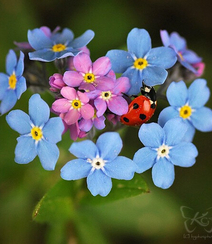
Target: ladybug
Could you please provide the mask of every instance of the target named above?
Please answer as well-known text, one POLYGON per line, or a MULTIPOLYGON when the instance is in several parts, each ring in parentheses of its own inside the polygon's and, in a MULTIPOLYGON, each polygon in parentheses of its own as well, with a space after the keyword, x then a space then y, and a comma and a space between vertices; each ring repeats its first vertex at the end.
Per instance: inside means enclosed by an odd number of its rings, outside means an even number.
POLYGON ((141 94, 143 95, 138 96, 129 104, 128 108, 128 112, 120 117, 120 120, 123 124, 131 126, 139 126, 148 121, 153 115, 156 109, 157 104, 156 97, 156 93, 153 87, 146 86, 144 83, 141 89, 141 94))

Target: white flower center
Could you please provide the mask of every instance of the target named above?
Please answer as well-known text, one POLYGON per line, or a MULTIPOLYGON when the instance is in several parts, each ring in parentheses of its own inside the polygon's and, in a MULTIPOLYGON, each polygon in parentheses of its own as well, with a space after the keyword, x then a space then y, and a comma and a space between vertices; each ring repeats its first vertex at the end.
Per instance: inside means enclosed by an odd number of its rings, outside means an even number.
POLYGON ((163 157, 169 158, 169 152, 172 147, 167 146, 167 145, 164 144, 162 145, 158 148, 157 149, 157 159, 162 158, 160 157, 164 158, 163 157))
POLYGON ((103 159, 98 156, 96 158, 92 159, 87 159, 88 162, 91 163, 92 167, 96 169, 100 169, 104 168, 105 162, 103 159))

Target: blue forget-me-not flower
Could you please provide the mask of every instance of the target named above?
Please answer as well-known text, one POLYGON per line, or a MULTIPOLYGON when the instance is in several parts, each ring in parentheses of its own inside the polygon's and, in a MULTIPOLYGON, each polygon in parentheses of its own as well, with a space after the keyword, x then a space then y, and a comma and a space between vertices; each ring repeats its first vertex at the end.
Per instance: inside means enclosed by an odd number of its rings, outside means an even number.
POLYGON ((96 144, 90 140, 87 140, 79 142, 73 142, 69 150, 69 151, 78 158, 70 161, 61 169, 61 177, 66 180, 76 180, 87 177, 87 186, 93 196, 99 195, 103 196, 107 196, 111 190, 112 186, 112 182, 111 178, 119 179, 128 180, 132 179, 137 168, 137 165, 130 159, 126 157, 122 156, 118 156, 122 148, 122 141, 120 135, 116 132, 107 132, 100 135, 97 140, 96 144))
POLYGON ((42 165, 45 170, 54 170, 57 161, 59 156, 59 150, 56 144, 58 142, 61 140, 61 136, 64 129, 63 123, 60 117, 49 118, 50 112, 49 106, 47 104, 44 100, 42 100, 39 94, 33 94, 29 100, 29 115, 24 112, 20 110, 14 110, 9 113, 6 117, 7 122, 11 128, 18 132, 21 136, 17 138, 18 143, 15 149, 15 162, 21 164, 26 164, 30 162, 38 155, 39 158, 42 165))
POLYGON ((122 73, 122 76, 125 76, 129 78, 131 83, 131 87, 127 94, 130 95, 137 95, 140 91, 143 82, 148 86, 153 86, 163 84, 167 77, 168 73, 166 69, 170 68, 174 65, 177 60, 176 54, 172 48, 166 47, 160 47, 152 48, 150 34, 144 29, 133 28, 129 33, 127 39, 127 45, 128 51, 120 50, 112 50, 108 51, 106 55, 110 58, 112 65, 112 69, 117 73, 122 73))
POLYGON ((81 52, 80 48, 85 46, 92 40, 94 36, 94 32, 92 30, 88 30, 79 37, 74 39, 74 34, 70 29, 66 28, 60 33, 56 32, 57 33, 48 33, 44 32, 42 28, 36 28, 28 31, 28 39, 29 43, 36 51, 29 53, 29 58, 32 60, 44 61, 48 62, 63 58, 70 56, 74 56, 81 52))
POLYGON ((205 79, 195 79, 191 84, 188 89, 184 81, 176 82, 172 82, 169 86, 166 93, 168 101, 170 105, 162 110, 159 115, 158 122, 162 127, 166 122, 166 121, 172 118, 181 117, 188 126, 189 127, 187 132, 185 135, 184 140, 188 141, 192 141, 195 133, 195 129, 203 132, 207 132, 212 131, 212 110, 204 106, 208 100, 210 96, 210 91, 208 87, 205 79))
POLYGON ((11 109, 13 108, 17 101, 21 96, 23 92, 25 92, 27 88, 26 83, 26 79, 21 75, 23 75, 24 67, 24 54, 20 51, 20 56, 18 60, 14 51, 10 50, 6 58, 6 73, 8 74, 0 73, 0 102, 1 100, 0 109, 0 113, 3 114, 7 112, 11 109))
POLYGON ((163 128, 157 123, 143 124, 140 128, 138 136, 141 141, 145 146, 137 151, 134 156, 133 161, 137 164, 139 168, 138 173, 142 173, 152 167, 152 176, 154 184, 158 187, 165 189, 169 188, 173 184, 175 177, 174 166, 189 167, 195 163, 195 159, 198 154, 196 147, 191 142, 187 142, 183 141, 184 134, 186 133, 188 127, 187 124, 183 122, 183 119, 179 118, 175 118, 170 120, 165 124, 163 128))

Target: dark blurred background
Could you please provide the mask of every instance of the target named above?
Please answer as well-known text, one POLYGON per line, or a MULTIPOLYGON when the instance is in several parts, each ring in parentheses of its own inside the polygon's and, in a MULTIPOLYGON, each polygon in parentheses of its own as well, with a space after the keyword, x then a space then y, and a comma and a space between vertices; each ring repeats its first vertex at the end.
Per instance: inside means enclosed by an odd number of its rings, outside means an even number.
MULTIPOLYGON (((105 55, 108 50, 123 47, 126 43, 127 34, 133 27, 144 28, 151 34, 153 46, 162 46, 159 33, 160 29, 165 29, 169 32, 176 31, 187 39, 188 47, 201 56, 206 64, 205 72, 203 76, 208 81, 208 85, 212 90, 212 48, 211 44, 212 24, 212 1, 206 0, 199 1, 195 0, 157 0, 139 1, 109 0, 105 1, 91 0, 82 1, 54 0, 39 1, 35 0, 0 0, 0 72, 5 72, 5 58, 10 48, 14 48, 14 41, 27 41, 27 30, 46 25, 53 30, 56 26, 67 27, 73 30, 76 36, 80 36, 86 29, 92 29, 95 33, 95 37, 88 46, 91 52, 91 57, 93 61, 99 57, 105 55)), ((152 184, 151 171, 142 174, 150 186, 150 193, 145 195, 94 208, 88 208, 85 212, 85 219, 95 221, 99 230, 106 238, 106 243, 118 244, 133 243, 212 243, 212 233, 207 233, 201 224, 196 222, 196 229, 189 235, 184 225, 186 220, 182 215, 179 207, 184 206, 190 207, 190 211, 187 216, 191 218, 199 211, 199 216, 212 206, 212 158, 211 133, 203 133, 197 132, 194 141, 199 151, 199 155, 196 164, 190 168, 176 168, 176 178, 172 187, 167 190, 158 189, 152 184)), ((69 144, 61 143, 61 159, 54 172, 45 172, 37 159, 28 165, 17 165, 14 161, 14 150, 16 143, 17 133, 11 130, 5 121, 5 114, 0 119, 0 243, 5 244, 44 244, 76 243, 70 234, 69 226, 66 231, 69 237, 69 243, 65 236, 63 243, 61 238, 57 239, 51 238, 52 231, 49 225, 33 222, 31 216, 34 207, 48 189, 52 187, 59 177, 59 173, 63 160, 67 160, 69 144)), ((124 149, 122 154, 131 157, 141 145, 137 137, 137 129, 129 129, 125 137, 124 149)), ((22 95, 15 108, 20 108, 26 111, 28 106, 28 99, 31 95, 30 90, 22 95)), ((92 241, 88 239, 83 243, 97 243, 94 235, 92 241)), ((212 98, 206 105, 212 108, 212 98)), ((212 218, 208 226, 212 229, 212 218)), ((56 230, 60 236, 60 227, 56 230)), ((212 217, 212 213, 206 216, 212 217)))

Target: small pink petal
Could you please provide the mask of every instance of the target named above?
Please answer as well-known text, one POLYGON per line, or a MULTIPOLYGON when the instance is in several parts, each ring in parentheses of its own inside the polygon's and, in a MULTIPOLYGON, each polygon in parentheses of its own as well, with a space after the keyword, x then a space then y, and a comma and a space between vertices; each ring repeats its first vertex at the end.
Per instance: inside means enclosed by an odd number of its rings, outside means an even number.
POLYGON ((99 130, 101 130, 105 128, 105 117, 103 116, 99 116, 101 117, 96 117, 94 120, 94 126, 99 130))
POLYGON ((122 97, 120 96, 116 96, 114 97, 108 102, 108 106, 109 110, 115 114, 120 115, 122 115, 128 112, 128 105, 127 101, 122 97))
POLYGON ((76 97, 76 90, 74 88, 68 87, 63 87, 61 90, 61 95, 69 100, 74 100, 76 97))
POLYGON ((83 105, 80 110, 81 114, 84 119, 91 119, 94 115, 94 108, 89 104, 85 104, 87 105, 83 105))
POLYGON ((69 125, 76 123, 80 117, 80 114, 78 110, 74 109, 70 109, 65 115, 64 117, 64 121, 69 125))
POLYGON ((83 78, 82 74, 79 73, 75 71, 66 71, 64 74, 63 79, 65 83, 69 86, 73 87, 77 87, 82 83, 83 79, 83 78))
POLYGON ((111 69, 112 66, 109 58, 107 57, 101 57, 97 59, 93 64, 93 72, 95 75, 102 76, 106 75, 111 69))
POLYGON ((97 110, 96 115, 99 117, 103 115, 107 108, 107 104, 103 99, 99 98, 97 98, 96 100, 95 98, 94 104, 97 110))
POLYGON ((105 76, 102 76, 98 78, 97 77, 96 82, 97 84, 96 89, 103 91, 113 90, 112 89, 114 88, 115 84, 113 80, 113 79, 110 78, 105 76))
POLYGON ((92 68, 92 62, 89 55, 85 53, 79 53, 78 55, 74 57, 73 62, 74 66, 78 72, 86 73, 90 72, 90 71, 92 68))
POLYGON ((89 99, 87 95, 85 94, 87 93, 83 93, 79 91, 78 90, 77 94, 79 98, 80 101, 84 104, 88 103, 89 101, 89 99))
POLYGON ((83 131, 87 132, 90 131, 91 127, 92 129, 93 123, 92 119, 84 120, 86 119, 81 119, 79 123, 79 128, 83 131))
POLYGON ((70 109, 71 105, 69 101, 67 99, 61 98, 62 99, 57 99, 54 103, 53 101, 52 108, 55 112, 61 113, 65 113, 70 109))
POLYGON ((127 92, 130 88, 131 87, 130 82, 128 77, 121 77, 117 79, 115 84, 114 91, 115 94, 127 93, 127 92))

